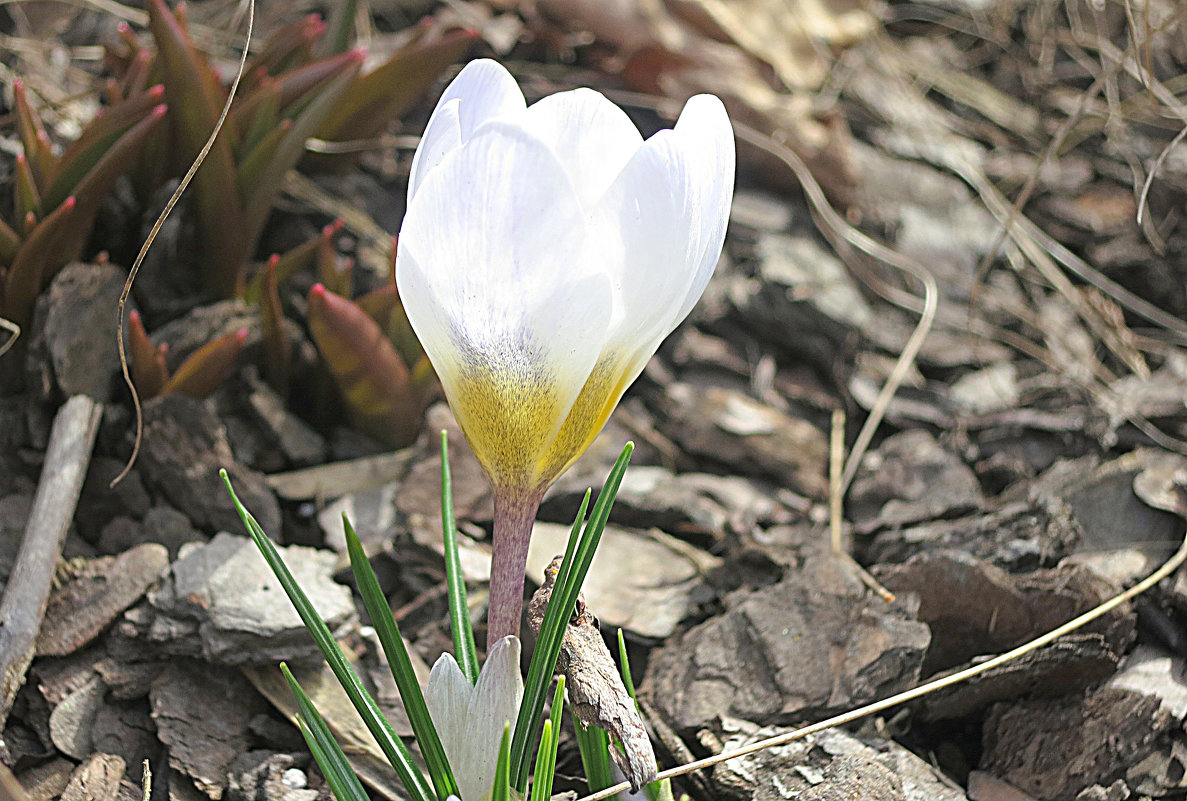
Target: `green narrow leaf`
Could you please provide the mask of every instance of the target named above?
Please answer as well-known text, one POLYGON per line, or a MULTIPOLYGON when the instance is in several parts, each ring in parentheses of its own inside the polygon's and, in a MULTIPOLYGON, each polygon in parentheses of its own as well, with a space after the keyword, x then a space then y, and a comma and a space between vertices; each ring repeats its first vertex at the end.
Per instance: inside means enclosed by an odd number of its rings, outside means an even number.
POLYGON ((299 709, 298 724, 314 758, 338 801, 370 801, 357 776, 352 770, 344 753, 330 731, 328 726, 308 696, 283 662, 280 669, 297 701, 299 709))
POLYGON ((572 530, 569 545, 548 605, 531 661, 512 748, 512 758, 515 786, 521 793, 526 790, 530 759, 527 749, 528 734, 535 731, 540 724, 548 678, 554 672, 566 625, 574 611, 577 598, 598 546, 633 449, 633 443, 628 443, 612 468, 583 528, 580 524, 588 502, 588 493, 572 530))
POLYGON ((461 568, 452 498, 452 482, 448 456, 448 434, 444 429, 441 434, 442 489, 441 496, 444 551, 449 603, 450 620, 455 656, 460 667, 472 685, 477 683, 479 675, 477 652, 469 611, 465 583, 461 568))
POLYGON ((351 524, 344 513, 343 522, 352 570, 369 616, 388 661, 407 715, 439 798, 457 795, 459 791, 445 752, 435 728, 399 629, 373 569, 351 524))
POLYGON ((564 675, 557 678, 557 686, 552 705, 550 718, 545 721, 537 756, 532 785, 531 801, 550 801, 555 774, 555 769, 564 700, 564 675))
MULTIPOLYGON (((620 670, 624 684, 637 709, 639 709, 635 688, 631 674, 630 664, 623 632, 621 628, 617 632, 617 638, 620 666, 620 670)), ((673 801, 673 796, 670 779, 664 779, 646 784, 644 790, 650 801, 673 801)), ((639 710, 641 715, 643 710, 639 710)))
POLYGON ((622 628, 617 629, 617 641, 619 654, 620 670, 625 687, 632 700, 636 700, 636 692, 631 673, 628 654, 622 628))
POLYGON ((548 772, 548 755, 554 752, 556 742, 553 733, 552 722, 549 718, 544 723, 538 748, 530 795, 530 801, 549 801, 553 776, 548 772))
MULTIPOLYGON (((557 627, 546 610, 545 618, 540 629, 530 663, 516 726, 517 735, 521 728, 534 727, 542 712, 545 695, 555 669, 556 655, 550 663, 546 655, 552 651, 557 627)), ((591 491, 587 489, 571 529, 566 551, 558 574, 567 571, 572 560, 580 531, 586 520, 585 514, 591 498, 591 491)), ((524 765, 527 743, 527 735, 516 737, 511 747, 517 788, 521 788, 520 775, 526 775, 528 766, 524 765), (516 751, 521 746, 524 751, 516 751)), ((552 602, 557 597, 554 583, 554 593, 547 609, 552 609, 552 602)), ((559 638, 556 643, 556 654, 559 655, 559 638)))
POLYGON ((573 721, 580 755, 588 787, 590 793, 594 793, 616 784, 609 751, 610 739, 607 733, 597 725, 585 726, 573 715, 573 721))
POLYGON ((491 791, 491 801, 510 801, 510 723, 505 723, 496 765, 495 779, 491 791))
POLYGON ((225 470, 220 470, 220 475, 249 534, 283 588, 353 705, 414 801, 433 801, 435 797, 432 789, 415 763, 408 749, 396 734, 342 652, 325 623, 287 568, 274 545, 251 514, 242 504, 235 493, 225 470))

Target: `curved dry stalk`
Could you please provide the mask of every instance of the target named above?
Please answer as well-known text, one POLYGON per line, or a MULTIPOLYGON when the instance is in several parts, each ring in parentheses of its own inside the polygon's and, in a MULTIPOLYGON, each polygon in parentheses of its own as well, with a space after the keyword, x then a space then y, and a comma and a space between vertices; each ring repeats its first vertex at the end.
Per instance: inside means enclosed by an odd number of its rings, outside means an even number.
POLYGON ((213 130, 154 223, 134 261, 120 295, 117 310, 117 340, 122 374, 125 384, 131 393, 135 414, 135 437, 131 455, 121 471, 109 484, 112 488, 125 478, 132 468, 139 454, 143 433, 143 413, 140 399, 131 377, 127 358, 124 331, 125 307, 134 281, 151 246, 163 225, 210 151, 227 117, 245 69, 255 21, 255 0, 249 0, 248 7, 247 29, 238 68, 227 97, 213 130))
POLYGON ((931 273, 916 261, 892 249, 853 227, 834 210, 808 167, 790 147, 743 123, 735 122, 734 127, 738 139, 764 150, 777 158, 792 170, 803 189, 815 214, 825 223, 829 231, 854 247, 894 267, 919 281, 924 288, 923 303, 920 320, 910 336, 858 434, 845 465, 840 482, 840 494, 846 492, 891 400, 912 366, 919 351, 935 320, 939 296, 937 283, 931 273))
POLYGON ((21 326, 12 321, 0 316, 0 329, 7 331, 10 335, 6 341, 0 346, 0 356, 3 356, 7 351, 13 347, 21 335, 21 326))
POLYGON ((1163 149, 1149 170, 1140 193, 1136 216, 1136 221, 1139 226, 1143 225, 1145 209, 1151 187, 1154 179, 1161 169, 1167 157, 1187 136, 1187 127, 1183 127, 1179 132, 1163 149))
MULTIPOLYGON (((957 672, 860 708, 790 732, 763 740, 735 750, 699 760, 661 772, 656 777, 657 781, 683 775, 733 759, 801 739, 817 732, 849 723, 962 682, 1012 661, 1088 624, 1151 588, 1177 570, 1187 559, 1187 535, 1178 550, 1159 568, 1139 583, 1051 631, 1020 646, 980 664, 957 672)), ((578 801, 602 801, 630 788, 630 784, 626 782, 584 797, 578 801)))

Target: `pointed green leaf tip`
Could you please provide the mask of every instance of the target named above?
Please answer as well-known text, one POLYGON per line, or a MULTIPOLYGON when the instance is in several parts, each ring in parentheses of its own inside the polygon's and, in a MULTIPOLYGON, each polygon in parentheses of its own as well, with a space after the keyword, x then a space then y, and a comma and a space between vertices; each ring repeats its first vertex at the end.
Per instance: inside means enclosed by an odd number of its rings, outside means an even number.
POLYGON ((284 563, 275 546, 235 494, 227 473, 223 468, 220 475, 249 534, 293 604, 306 627, 353 705, 414 801, 432 801, 435 797, 432 789, 401 739, 397 736, 334 639, 330 631, 284 563))

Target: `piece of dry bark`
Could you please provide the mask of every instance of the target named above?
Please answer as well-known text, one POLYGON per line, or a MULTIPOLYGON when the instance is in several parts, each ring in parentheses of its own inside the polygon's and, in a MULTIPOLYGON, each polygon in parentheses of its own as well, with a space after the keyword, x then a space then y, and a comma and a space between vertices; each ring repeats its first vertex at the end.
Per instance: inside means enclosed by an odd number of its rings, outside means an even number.
POLYGON ((62 796, 60 801, 116 801, 120 791, 120 783, 127 768, 122 757, 105 754, 94 754, 75 770, 62 796))
MULTIPOLYGON (((657 772, 655 755, 640 715, 601 636, 597 620, 585 607, 584 598, 579 594, 576 613, 569 619, 555 670, 566 678, 566 693, 575 717, 585 726, 595 725, 606 731, 612 739, 622 744, 623 751, 610 747, 610 755, 635 790, 653 780, 657 772)), ((546 567, 544 582, 530 600, 527 619, 533 631, 539 633, 562 559, 559 555, 546 567)))
POLYGON ((62 656, 70 654, 92 641, 116 617, 139 599, 169 566, 169 555, 166 548, 156 543, 142 543, 116 557, 101 557, 87 563, 51 596, 36 644, 38 656, 62 656))

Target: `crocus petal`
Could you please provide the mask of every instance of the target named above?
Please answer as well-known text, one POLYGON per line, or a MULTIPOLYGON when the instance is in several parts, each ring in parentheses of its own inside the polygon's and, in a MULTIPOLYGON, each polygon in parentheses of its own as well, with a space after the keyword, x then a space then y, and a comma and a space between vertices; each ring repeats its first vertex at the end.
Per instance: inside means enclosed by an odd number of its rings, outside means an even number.
POLYGON ((446 155, 469 139, 480 125, 489 119, 521 113, 527 105, 522 92, 509 72, 497 62, 489 59, 479 59, 467 64, 445 90, 434 109, 413 159, 409 178, 408 197, 409 203, 429 172, 439 165, 446 155))
POLYGON ((528 108, 523 117, 523 125, 549 145, 569 174, 583 206, 589 209, 598 201, 643 142, 643 138, 624 111, 595 90, 580 88, 545 97, 528 108))
POLYGON ((470 685, 449 653, 442 654, 432 668, 425 696, 426 703, 458 785, 461 801, 482 801, 493 785, 499 748, 505 724, 509 723, 514 727, 523 693, 522 678, 519 671, 520 643, 517 637, 504 637, 492 647, 482 668, 477 685, 470 685))
POLYGON ((714 95, 696 95, 687 102, 675 126, 676 133, 684 139, 682 145, 695 172, 691 183, 698 195, 694 202, 699 208, 703 224, 699 231, 702 247, 701 257, 688 293, 671 324, 669 332, 685 318, 699 299, 708 283, 718 262, 724 242, 734 188, 736 154, 733 131, 724 104, 714 95))
POLYGON ((734 181, 734 137, 724 108, 716 97, 702 95, 689 100, 674 131, 661 131, 637 149, 591 214, 591 230, 614 274, 619 299, 601 355, 546 456, 542 473, 558 476, 590 445, 625 391, 638 376, 661 342, 687 315, 704 290, 721 253, 734 181))
POLYGON ((462 672, 451 654, 443 653, 438 659, 431 670, 425 694, 425 702, 431 718, 465 801, 471 798, 460 784, 460 773, 465 773, 472 762, 471 749, 472 732, 466 719, 471 698, 474 688, 462 672))
POLYGON ((466 770, 466 778, 471 787, 463 786, 459 777, 459 788, 465 801, 483 798, 493 785, 501 739, 506 724, 511 723, 512 736, 523 694, 523 683, 520 671, 520 640, 511 635, 501 639, 490 649, 472 696, 468 714, 472 738, 475 745, 473 770, 466 770))
POLYGON ((600 354, 612 304, 610 278, 586 257, 586 227, 581 207, 568 176, 547 144, 520 127, 496 118, 483 124, 470 140, 449 154, 428 176, 410 203, 402 226, 397 257, 397 280, 409 319, 438 374, 461 427, 497 487, 533 483, 539 452, 563 422, 600 354))

